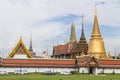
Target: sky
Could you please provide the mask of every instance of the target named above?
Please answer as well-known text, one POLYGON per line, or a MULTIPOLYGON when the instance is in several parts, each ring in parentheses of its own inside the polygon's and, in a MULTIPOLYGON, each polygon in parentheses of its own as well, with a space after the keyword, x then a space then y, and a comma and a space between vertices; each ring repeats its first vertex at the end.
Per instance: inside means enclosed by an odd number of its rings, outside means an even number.
POLYGON ((110 51, 113 56, 115 53, 120 53, 120 1, 118 0, 0 0, 0 53, 5 57, 9 54, 16 45, 18 42, 20 38, 21 35, 23 40, 23 41, 28 49, 29 48, 30 38, 30 34, 32 34, 33 49, 36 54, 38 55, 45 56, 41 53, 47 49, 48 49, 49 55, 53 54, 52 53, 53 45, 64 44, 68 41, 69 41, 71 24, 74 22, 76 30, 77 41, 79 41, 79 39, 81 35, 81 17, 83 13, 84 17, 84 23, 85 35, 88 43, 90 38, 92 30, 93 25, 94 13, 94 8, 96 4, 97 6, 97 13, 99 24, 99 25, 103 39, 104 39, 105 47, 107 53, 110 51))

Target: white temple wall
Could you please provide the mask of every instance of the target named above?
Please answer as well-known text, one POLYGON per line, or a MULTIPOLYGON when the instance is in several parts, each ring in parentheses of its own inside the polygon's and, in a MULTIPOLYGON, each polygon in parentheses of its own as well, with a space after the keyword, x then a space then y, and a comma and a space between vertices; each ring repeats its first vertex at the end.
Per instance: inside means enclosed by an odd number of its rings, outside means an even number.
POLYGON ((116 69, 108 68, 102 69, 104 68, 98 68, 97 72, 98 70, 98 73, 103 73, 101 72, 108 73, 113 73, 113 71, 116 73, 120 73, 120 69, 116 69))
POLYGON ((39 72, 50 71, 59 72, 66 71, 70 72, 71 71, 75 71, 75 68, 47 68, 33 67, 0 67, 0 71, 14 72, 16 71, 14 70, 27 70, 29 72, 39 72))
POLYGON ((80 67, 79 69, 79 73, 88 73, 89 72, 87 67, 80 67))
MULTIPOLYGON (((38 72, 51 71, 57 72, 68 71, 68 72, 73 71, 77 71, 77 69, 73 68, 48 68, 34 67, 0 67, 0 71, 14 72, 16 70, 21 70, 19 69, 23 70, 27 70, 29 72, 38 72)), ((104 73, 113 73, 113 71, 116 73, 120 73, 120 69, 110 69, 112 68, 108 69, 110 68, 104 68, 106 69, 101 68, 97 68, 97 73, 102 73, 102 72, 104 69, 104 73)), ((80 67, 79 69, 79 73, 88 73, 89 72, 87 67, 80 67)), ((95 73, 95 72, 94 71, 94 73, 95 73)))

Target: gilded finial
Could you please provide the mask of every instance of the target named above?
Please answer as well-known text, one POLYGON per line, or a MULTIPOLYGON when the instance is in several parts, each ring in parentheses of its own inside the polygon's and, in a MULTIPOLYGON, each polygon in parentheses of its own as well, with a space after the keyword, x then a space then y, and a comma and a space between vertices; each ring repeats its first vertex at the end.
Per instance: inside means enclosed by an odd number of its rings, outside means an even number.
POLYGON ((97 16, 97 9, 95 4, 95 6, 94 15, 97 16))

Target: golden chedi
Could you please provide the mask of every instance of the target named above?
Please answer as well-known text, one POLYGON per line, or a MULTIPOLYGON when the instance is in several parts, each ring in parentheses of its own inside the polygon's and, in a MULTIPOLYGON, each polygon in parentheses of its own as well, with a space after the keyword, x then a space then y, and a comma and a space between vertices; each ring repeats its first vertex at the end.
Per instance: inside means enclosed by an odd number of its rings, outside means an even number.
POLYGON ((100 58, 105 58, 106 56, 106 54, 104 44, 103 38, 101 36, 100 29, 99 28, 97 16, 96 7, 95 8, 94 21, 92 34, 88 44, 88 55, 95 56, 93 57, 100 58))
POLYGON ((70 39, 70 43, 72 43, 76 42, 76 37, 75 30, 75 26, 73 22, 72 21, 71 30, 70 39))

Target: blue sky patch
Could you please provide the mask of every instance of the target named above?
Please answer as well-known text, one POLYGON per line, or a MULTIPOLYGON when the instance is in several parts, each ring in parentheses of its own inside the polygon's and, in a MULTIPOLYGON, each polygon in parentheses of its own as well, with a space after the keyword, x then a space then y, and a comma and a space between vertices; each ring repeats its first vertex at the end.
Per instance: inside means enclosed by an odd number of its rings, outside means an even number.
POLYGON ((69 24, 73 22, 71 21, 75 21, 81 17, 83 16, 79 16, 74 14, 69 14, 65 16, 62 16, 56 17, 48 21, 52 22, 56 21, 54 22, 60 22, 65 24, 69 24))

